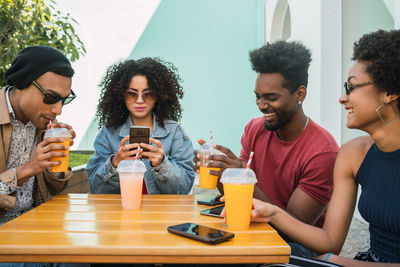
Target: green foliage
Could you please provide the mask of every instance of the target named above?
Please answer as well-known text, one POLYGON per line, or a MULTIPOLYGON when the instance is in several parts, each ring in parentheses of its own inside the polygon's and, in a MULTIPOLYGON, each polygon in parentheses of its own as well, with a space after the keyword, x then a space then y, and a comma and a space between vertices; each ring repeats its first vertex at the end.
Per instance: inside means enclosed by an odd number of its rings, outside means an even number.
POLYGON ((83 154, 79 153, 75 153, 71 151, 70 153, 69 160, 69 167, 73 167, 85 164, 87 164, 88 160, 89 160, 93 153, 86 154, 88 153, 83 154))
POLYGON ((59 49, 73 62, 86 53, 84 45, 75 31, 72 23, 79 24, 68 14, 64 14, 54 8, 56 4, 55 0, 0 0, 0 87, 5 86, 4 73, 10 66, 13 60, 20 50, 28 46, 35 45, 47 45, 59 49))

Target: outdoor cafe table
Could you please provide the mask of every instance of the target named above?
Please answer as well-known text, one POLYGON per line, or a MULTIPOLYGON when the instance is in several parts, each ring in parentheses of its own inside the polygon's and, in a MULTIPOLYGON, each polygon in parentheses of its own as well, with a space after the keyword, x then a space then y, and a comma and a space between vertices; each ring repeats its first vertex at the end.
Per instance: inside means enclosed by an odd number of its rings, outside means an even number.
POLYGON ((252 223, 248 231, 234 231, 235 237, 228 241, 215 245, 211 245, 173 234, 167 231, 167 226, 188 222, 196 223, 223 230, 227 230, 221 219, 208 216, 200 215, 199 211, 207 208, 207 206, 197 205, 193 195, 143 195, 141 210, 122 210, 120 195, 80 194, 66 194, 60 195, 0 227, 0 262, 55 262, 118 263, 277 263, 288 262, 290 252, 290 248, 271 226, 265 223, 252 223))

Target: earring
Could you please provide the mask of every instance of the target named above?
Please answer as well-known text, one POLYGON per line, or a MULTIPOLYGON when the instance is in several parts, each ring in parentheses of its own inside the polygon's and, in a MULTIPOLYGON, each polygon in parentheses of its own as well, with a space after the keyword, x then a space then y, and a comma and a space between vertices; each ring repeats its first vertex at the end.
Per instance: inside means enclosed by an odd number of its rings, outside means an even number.
POLYGON ((300 101, 298 101, 298 104, 301 105, 303 103, 300 101))
POLYGON ((376 110, 376 112, 381 120, 385 125, 386 126, 387 126, 397 118, 398 114, 394 107, 393 107, 392 103, 389 104, 391 107, 394 113, 394 115, 392 119, 388 122, 385 121, 379 112, 380 110, 386 103, 382 103, 376 110))

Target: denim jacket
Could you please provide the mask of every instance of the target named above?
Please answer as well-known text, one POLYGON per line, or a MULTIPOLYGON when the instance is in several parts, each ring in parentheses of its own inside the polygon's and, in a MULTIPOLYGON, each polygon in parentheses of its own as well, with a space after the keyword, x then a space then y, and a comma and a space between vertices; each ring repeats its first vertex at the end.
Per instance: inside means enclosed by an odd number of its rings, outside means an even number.
MULTIPOLYGON (((165 127, 160 127, 155 119, 155 115, 153 115, 154 119, 151 138, 160 140, 164 148, 164 160, 156 167, 151 166, 150 161, 143 158, 147 170, 144 175, 144 179, 148 194, 188 194, 193 184, 195 175, 193 168, 193 147, 191 141, 182 128, 177 122, 169 120, 165 120, 165 127)), ((116 170, 111 163, 111 157, 115 155, 122 138, 129 135, 129 129, 133 125, 130 116, 122 126, 115 129, 113 128, 103 127, 98 134, 94 144, 95 152, 88 162, 87 167, 91 192, 101 194, 120 194, 119 176, 116 170)))

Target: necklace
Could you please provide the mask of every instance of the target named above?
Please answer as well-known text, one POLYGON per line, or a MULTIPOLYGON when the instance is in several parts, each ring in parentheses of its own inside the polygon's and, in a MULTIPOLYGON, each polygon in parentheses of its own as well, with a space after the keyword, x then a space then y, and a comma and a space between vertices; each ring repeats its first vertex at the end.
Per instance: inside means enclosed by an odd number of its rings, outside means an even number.
POLYGON ((304 131, 308 125, 309 121, 309 117, 307 117, 307 120, 303 129, 301 132, 305 132, 304 131))

